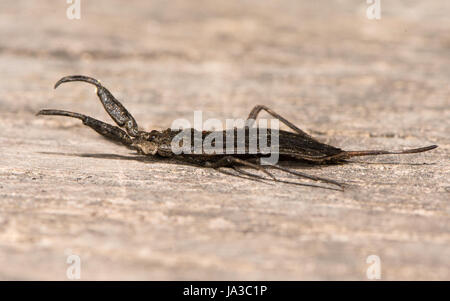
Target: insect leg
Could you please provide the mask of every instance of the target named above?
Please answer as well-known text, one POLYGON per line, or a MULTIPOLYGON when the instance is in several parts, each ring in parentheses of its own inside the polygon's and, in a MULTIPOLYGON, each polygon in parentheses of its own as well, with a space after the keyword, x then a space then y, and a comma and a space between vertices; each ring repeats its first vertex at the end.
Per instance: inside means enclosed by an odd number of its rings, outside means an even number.
POLYGON ((125 128, 129 136, 136 137, 138 134, 138 127, 136 122, 132 115, 128 112, 124 106, 112 95, 110 91, 103 86, 101 84, 98 80, 90 77, 79 75, 74 75, 68 76, 62 78, 54 85, 55 90, 60 84, 68 82, 77 81, 83 81, 95 85, 97 89, 97 94, 104 107, 107 112, 117 125, 125 128))
POLYGON ((271 179, 268 179, 256 174, 251 173, 240 168, 234 165, 231 165, 231 169, 232 168, 239 173, 248 177, 247 179, 249 179, 263 182, 264 181, 270 181, 288 184, 295 185, 314 187, 326 189, 336 190, 343 191, 343 184, 330 180, 313 176, 308 175, 277 166, 274 167, 287 172, 310 179, 324 182, 336 185, 341 189, 336 189, 329 187, 312 185, 312 184, 294 182, 282 180, 278 179, 262 167, 259 165, 248 162, 237 158, 231 157, 232 162, 225 160, 228 157, 226 157, 216 162, 217 165, 219 165, 219 161, 223 160, 222 166, 229 166, 234 162, 254 168, 260 170, 260 168, 266 173, 270 175, 271 179))
MULTIPOLYGON (((221 159, 215 162, 207 162, 207 164, 203 163, 204 161, 200 160, 198 161, 191 161, 191 163, 195 163, 197 165, 202 165, 207 167, 214 168, 220 172, 229 175, 236 176, 242 178, 256 181, 261 182, 268 184, 266 181, 270 181, 288 184, 319 188, 342 191, 344 189, 338 185, 342 189, 337 189, 329 187, 316 185, 305 183, 294 182, 282 180, 278 179, 262 167, 260 165, 256 164, 237 158, 230 156, 221 158, 221 159), (232 163, 237 163, 254 168, 258 170, 262 169, 264 173, 269 173, 271 179, 265 178, 259 175, 251 173, 240 168, 232 163), (221 169, 221 167, 230 167, 234 169, 238 174, 231 173, 221 169), (241 175, 247 176, 245 177, 241 175)), ((305 175, 309 178, 311 178, 314 176, 305 175)))
POLYGON ((207 162, 206 166, 208 167, 215 168, 232 166, 236 163, 261 171, 272 178, 273 180, 277 179, 269 172, 261 166, 241 159, 230 156, 227 156, 222 158, 215 162, 207 162))
POLYGON ((338 186, 343 189, 344 188, 344 184, 330 179, 310 175, 300 172, 290 169, 277 165, 271 165, 271 167, 281 170, 294 175, 312 180, 327 183, 332 184, 338 186))
POLYGON ((247 121, 247 126, 250 127, 252 126, 261 110, 265 111, 289 127, 297 133, 302 136, 310 139, 314 139, 312 137, 297 127, 286 119, 269 108, 263 105, 256 105, 252 110, 249 115, 247 121))
MULTIPOLYGON (((201 159, 193 157, 178 157, 180 162, 187 162, 196 166, 208 167, 213 168, 220 172, 224 174, 233 176, 254 181, 266 183, 262 180, 267 180, 267 179, 258 175, 251 174, 244 171, 238 168, 225 160, 222 162, 216 162, 212 163, 208 161, 205 164, 205 161, 201 159), (222 167, 230 167, 234 169, 238 174, 227 171, 222 167), (248 176, 242 176, 246 174, 248 176)), ((177 159, 177 157, 174 158, 177 159)))
POLYGON ((99 134, 115 142, 119 142, 125 145, 129 146, 132 144, 132 140, 127 134, 127 133, 118 127, 108 124, 88 116, 81 114, 67 111, 59 110, 50 110, 42 110, 37 113, 37 115, 55 115, 71 117, 76 118, 82 120, 83 124, 88 126, 95 130, 99 134))
MULTIPOLYGON (((268 180, 268 179, 256 174, 248 172, 247 171, 240 168, 234 165, 232 165, 231 168, 232 168, 237 172, 241 174, 245 175, 250 178, 253 178, 263 180, 268 180)), ((277 179, 273 177, 271 180, 275 181, 277 179)))

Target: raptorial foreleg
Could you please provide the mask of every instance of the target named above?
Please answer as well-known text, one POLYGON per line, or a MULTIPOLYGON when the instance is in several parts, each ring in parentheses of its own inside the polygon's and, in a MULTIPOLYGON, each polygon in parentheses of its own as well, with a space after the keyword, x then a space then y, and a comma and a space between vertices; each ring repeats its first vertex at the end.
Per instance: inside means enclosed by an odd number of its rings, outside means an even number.
POLYGON ((93 118, 82 114, 66 111, 60 110, 56 110, 46 109, 38 112, 37 115, 54 115, 70 117, 75 118, 82 120, 83 124, 88 126, 93 129, 98 133, 103 136, 115 142, 119 142, 125 145, 130 146, 132 143, 132 138, 128 136, 126 132, 119 128, 119 127, 108 124, 93 118))
POLYGON ((97 94, 104 107, 106 111, 111 117, 118 126, 125 128, 128 135, 132 137, 136 137, 139 133, 138 126, 134 118, 118 100, 113 96, 111 92, 107 89, 97 80, 93 78, 85 76, 79 75, 74 75, 68 76, 62 78, 54 85, 55 90, 60 84, 68 82, 77 81, 81 81, 89 83, 95 85, 97 89, 97 94))

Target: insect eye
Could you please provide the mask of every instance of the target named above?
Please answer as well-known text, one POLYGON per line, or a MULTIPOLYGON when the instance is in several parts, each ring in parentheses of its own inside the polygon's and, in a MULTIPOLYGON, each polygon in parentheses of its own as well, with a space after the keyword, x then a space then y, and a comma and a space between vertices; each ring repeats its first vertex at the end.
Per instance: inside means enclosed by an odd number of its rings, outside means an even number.
POLYGON ((148 132, 147 140, 150 141, 151 141, 157 138, 158 137, 158 133, 153 131, 149 133, 148 132))

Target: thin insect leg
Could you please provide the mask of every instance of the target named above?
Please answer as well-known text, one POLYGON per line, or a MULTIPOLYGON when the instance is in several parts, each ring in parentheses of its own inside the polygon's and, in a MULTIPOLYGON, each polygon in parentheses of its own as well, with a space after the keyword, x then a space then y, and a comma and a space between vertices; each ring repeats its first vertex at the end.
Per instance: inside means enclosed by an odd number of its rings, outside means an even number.
MULTIPOLYGON (((272 181, 276 182, 296 185, 314 187, 335 190, 335 189, 328 187, 319 186, 305 183, 301 183, 288 181, 277 179, 274 175, 267 171, 268 170, 263 169, 263 171, 267 172, 272 179, 268 179, 263 177, 246 171, 234 165, 230 166, 237 171, 250 177, 257 178, 267 181, 272 181)), ((336 185, 340 187, 339 191, 343 191, 343 184, 341 184, 332 180, 325 179, 304 174, 289 170, 284 168, 279 168, 288 172, 294 172, 298 176, 304 176, 310 179, 324 182, 336 185)), ((262 166, 242 160, 237 158, 231 157, 233 161, 240 164, 252 167, 257 167, 263 168, 262 166), (246 164, 241 163, 245 162, 246 164)), ((259 168, 255 169, 260 170, 259 168)), ((227 157, 223 158, 224 159, 227 157)), ((279 166, 274 166, 277 167, 279 166)))
POLYGON ((219 170, 219 171, 229 175, 233 175, 241 178, 259 182, 267 184, 269 184, 270 183, 265 182, 273 179, 268 179, 263 177, 259 175, 253 174, 244 170, 233 165, 232 164, 231 168, 240 174, 234 174, 226 172, 218 168, 215 170, 219 170), (241 174, 245 175, 246 176, 238 175, 241 174))
POLYGON ((276 180, 276 182, 284 183, 286 184, 302 186, 309 187, 319 188, 331 190, 340 191, 344 191, 344 188, 341 187, 337 188, 324 186, 316 185, 312 184, 295 182, 283 180, 276 180))
POLYGON ((252 110, 249 115, 247 119, 247 126, 250 127, 252 126, 261 110, 264 110, 271 115, 292 129, 297 133, 302 136, 311 139, 315 139, 303 131, 283 117, 269 108, 263 105, 256 105, 252 110))
POLYGON ((98 80, 90 77, 79 75, 74 75, 68 76, 62 78, 54 85, 55 90, 60 84, 68 82, 77 81, 81 81, 89 83, 96 86, 97 90, 96 91, 98 96, 104 107, 107 112, 117 125, 125 128, 129 136, 136 137, 139 132, 137 124, 134 118, 118 100, 114 97, 110 91, 103 86, 101 84, 98 80))
MULTIPOLYGON (((277 179, 277 178, 272 179, 268 179, 252 173, 243 170, 235 166, 232 166, 236 171, 249 176, 249 177, 253 177, 258 178, 266 180, 261 182, 268 184, 268 183, 264 181, 270 181, 287 184, 293 185, 297 185, 301 186, 310 187, 320 188, 332 190, 343 191, 343 188, 339 186, 340 188, 341 189, 337 189, 330 187, 315 185, 306 183, 302 183, 277 179)), ((252 180, 256 180, 258 179, 254 179, 252 180)))
MULTIPOLYGON (((209 162, 208 161, 206 165, 203 160, 187 157, 183 157, 180 161, 192 163, 194 165, 204 166, 208 167, 213 168, 222 173, 233 176, 264 183, 268 185, 267 181, 271 181, 276 182, 288 184, 309 187, 321 188, 325 189, 342 191, 344 188, 338 189, 330 187, 316 185, 305 183, 301 183, 282 180, 277 179, 272 174, 271 178, 265 178, 259 175, 253 174, 248 172, 233 165, 231 161, 224 160, 228 157, 225 157, 215 162, 209 162), (222 167, 230 167, 239 173, 247 175, 246 177, 223 170, 222 167)), ((238 158, 230 157, 233 159, 237 159, 238 158)), ((255 164, 251 165, 259 166, 255 164)))
POLYGON ((220 167, 232 166, 234 162, 235 163, 236 163, 253 168, 257 170, 261 171, 269 176, 273 179, 275 179, 275 177, 261 166, 256 164, 254 164, 244 160, 230 156, 227 156, 222 158, 215 162, 208 162, 207 167, 215 168, 220 167))
POLYGON ((275 176, 268 171, 263 167, 260 165, 255 164, 247 161, 236 158, 233 158, 234 162, 250 167, 255 169, 264 173, 270 177, 274 180, 276 180, 275 176))
MULTIPOLYGON (((227 164, 223 163, 220 167, 217 163, 213 167, 211 163, 206 164, 207 167, 210 167, 224 174, 241 178, 255 181, 264 183, 268 184, 262 180, 257 177, 247 177, 237 174, 229 172, 224 170, 223 167, 227 167, 229 166, 228 162, 227 164)), ((205 165, 205 161, 194 157, 180 157, 179 156, 178 161, 186 163, 189 163, 195 166, 200 166, 204 167, 205 165)), ((232 165, 230 166, 235 169, 238 172, 234 167, 236 166, 232 165)), ((260 177, 265 180, 267 179, 260 177)))
POLYGON ((268 179, 256 174, 251 173, 238 167, 234 165, 230 166, 236 171, 242 174, 244 174, 248 176, 249 177, 258 178, 262 180, 271 180, 276 181, 277 179, 272 175, 271 174, 271 179, 268 179))
POLYGON ((115 142, 119 142, 125 145, 130 146, 132 143, 132 139, 128 136, 126 132, 119 128, 82 114, 67 111, 59 110, 50 110, 42 110, 37 113, 37 115, 56 115, 69 117, 76 118, 82 120, 83 124, 88 126, 95 130, 99 134, 115 142))
POLYGON ((344 188, 344 184, 330 179, 324 178, 306 174, 304 173, 293 170, 277 165, 271 165, 272 168, 278 169, 297 176, 313 180, 331 184, 344 188))

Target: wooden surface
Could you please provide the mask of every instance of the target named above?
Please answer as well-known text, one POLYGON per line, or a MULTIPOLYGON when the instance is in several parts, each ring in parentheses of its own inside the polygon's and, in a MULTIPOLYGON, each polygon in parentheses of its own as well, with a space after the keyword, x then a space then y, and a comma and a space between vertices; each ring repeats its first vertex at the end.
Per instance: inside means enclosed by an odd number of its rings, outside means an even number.
POLYGON ((81 279, 220 280, 366 280, 367 256, 374 254, 381 258, 382 279, 450 279, 450 166, 450 29, 449 1, 382 1, 382 20, 367 20, 364 0, 342 1, 161 1, 81 1, 81 20, 66 19, 66 1, 0 1, 0 12, 0 279, 66 279, 67 257, 73 253, 81 258, 81 279), (66 118, 33 116, 40 108, 70 109, 111 123, 90 85, 72 82, 53 90, 52 85, 64 75, 81 74, 97 77, 119 98, 145 130, 168 128, 176 118, 193 119, 193 110, 203 110, 203 118, 245 118, 254 105, 264 103, 322 141, 350 150, 381 148, 397 149, 438 144, 440 148, 424 154, 359 159, 349 165, 312 168, 303 171, 349 183, 351 187, 344 192, 280 184, 264 184, 228 177, 216 171, 138 158, 133 152, 106 141, 78 121, 66 118))

